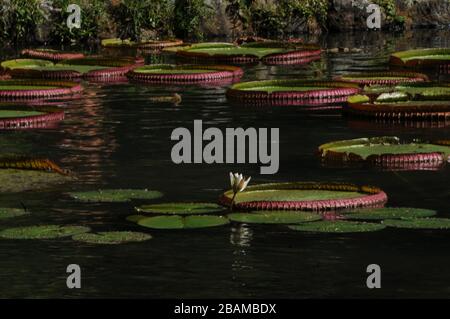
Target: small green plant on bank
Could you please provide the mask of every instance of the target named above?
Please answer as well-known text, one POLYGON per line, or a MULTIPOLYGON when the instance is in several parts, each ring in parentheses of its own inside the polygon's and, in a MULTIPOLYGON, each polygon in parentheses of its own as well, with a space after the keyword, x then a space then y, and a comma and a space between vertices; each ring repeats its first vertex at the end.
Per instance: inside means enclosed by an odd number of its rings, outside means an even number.
POLYGON ((212 12, 210 7, 205 4, 204 0, 175 0, 174 15, 174 32, 177 37, 185 39, 202 40, 204 36, 201 26, 203 21, 207 20, 212 12))
POLYGON ((326 26, 329 2, 326 0, 282 0, 269 4, 265 4, 252 0, 228 0, 226 11, 232 22, 236 30, 240 26, 245 33, 254 33, 261 36, 265 36, 278 35, 290 32, 293 26, 304 26, 310 21, 315 20, 323 29, 326 26))
POLYGON ((111 3, 110 12, 112 17, 117 25, 117 36, 124 39, 129 38, 135 41, 141 39, 142 29, 148 29, 152 31, 158 36, 166 36, 171 33, 173 22, 173 1, 167 0, 122 0, 111 3))
POLYGON ((106 8, 105 1, 99 0, 53 0, 53 7, 58 10, 53 11, 51 24, 50 38, 52 42, 59 43, 63 43, 76 42, 81 43, 98 38, 100 34, 106 27, 108 25, 109 19, 106 8), (69 4, 76 4, 80 6, 81 10, 81 28, 74 28, 70 29, 67 25, 67 19, 71 13, 66 11, 69 4))
POLYGON ((44 13, 40 7, 40 0, 2 0, 0 7, 0 39, 4 42, 15 44, 33 41, 35 38, 35 32, 38 24, 44 21, 44 13))

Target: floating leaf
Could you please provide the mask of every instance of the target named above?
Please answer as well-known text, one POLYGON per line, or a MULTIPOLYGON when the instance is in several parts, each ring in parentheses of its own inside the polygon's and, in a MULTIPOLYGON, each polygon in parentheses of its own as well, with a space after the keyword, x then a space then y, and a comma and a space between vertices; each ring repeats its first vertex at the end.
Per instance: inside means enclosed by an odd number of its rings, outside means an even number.
POLYGON ((297 225, 293 225, 289 226, 290 229, 298 231, 310 232, 325 233, 347 233, 368 232, 377 231, 385 228, 385 226, 381 224, 369 223, 358 222, 342 221, 321 221, 317 222, 307 223, 297 225))
POLYGON ((11 208, 0 208, 0 219, 4 219, 16 217, 30 214, 30 213, 24 210, 25 209, 11 208))
POLYGON ((139 225, 150 228, 163 229, 179 229, 202 228, 211 227, 224 225, 229 223, 228 219, 222 216, 195 216, 165 216, 149 217, 139 220, 138 223, 139 225))
POLYGON ((50 225, 44 225, 42 226, 34 226, 22 227, 6 229, 0 232, 0 237, 8 239, 50 239, 55 238, 72 236, 77 234, 84 233, 90 231, 90 227, 78 226, 72 226, 50 225))
POLYGON ((387 226, 392 227, 400 228, 417 229, 450 229, 450 219, 442 218, 419 218, 417 219, 408 219, 396 220, 392 219, 384 220, 382 223, 387 226))
POLYGON ((318 214, 304 212, 288 211, 266 211, 268 212, 260 211, 262 212, 244 213, 234 213, 227 216, 232 221, 244 223, 250 223, 273 224, 291 224, 314 221, 320 220, 323 218, 318 214))
POLYGON ((138 232, 122 231, 113 231, 109 232, 87 233, 77 234, 72 237, 73 240, 78 241, 95 244, 119 244, 133 242, 139 242, 148 240, 152 238, 152 236, 148 234, 138 232))
POLYGON ((149 216, 139 215, 131 215, 126 218, 126 219, 131 222, 137 223, 140 220, 144 218, 146 218, 149 216))
POLYGON ((400 207, 398 208, 390 207, 387 208, 363 209, 351 211, 344 214, 346 219, 357 220, 374 220, 393 219, 416 218, 420 218, 433 216, 437 213, 433 210, 417 208, 412 208, 400 207))
POLYGON ((137 189, 106 189, 102 190, 81 192, 72 192, 68 194, 79 201, 90 202, 127 202, 133 199, 154 199, 163 196, 162 192, 144 189, 143 190, 137 189))
POLYGON ((224 211, 224 207, 218 205, 213 203, 166 203, 146 205, 135 207, 138 212, 165 214, 192 215, 206 214, 215 213, 219 213, 224 211))
POLYGON ((34 190, 41 190, 73 180, 73 177, 51 172, 29 170, 13 169, 0 169, 0 192, 22 192, 34 190))

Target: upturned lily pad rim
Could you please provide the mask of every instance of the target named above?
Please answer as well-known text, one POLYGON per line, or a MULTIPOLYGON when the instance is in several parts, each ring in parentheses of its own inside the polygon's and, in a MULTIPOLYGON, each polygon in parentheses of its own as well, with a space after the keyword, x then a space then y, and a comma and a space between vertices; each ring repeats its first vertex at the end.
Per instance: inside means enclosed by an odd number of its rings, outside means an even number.
POLYGON ((426 56, 441 55, 450 55, 450 48, 426 48, 422 49, 419 49, 403 51, 396 52, 390 55, 390 65, 409 67, 424 67, 432 65, 436 65, 444 63, 450 63, 450 58, 434 59, 427 59, 426 56))
POLYGON ((305 212, 299 211, 255 211, 257 212, 241 213, 232 213, 227 215, 230 221, 234 222, 250 224, 292 224, 312 222, 322 220, 322 216, 316 213, 305 212))
MULTIPOLYGON (((263 190, 293 190, 321 190, 345 192, 357 192, 362 194, 355 198, 342 198, 322 200, 313 200, 281 201, 252 201, 235 203, 233 207, 237 210, 295 210, 318 211, 336 210, 346 208, 346 209, 384 204, 387 200, 387 195, 381 189, 371 186, 358 186, 353 184, 339 183, 313 182, 289 182, 285 183, 271 183, 248 186, 241 194, 247 192, 263 190)), ((233 195, 233 191, 228 189, 219 199, 219 203, 225 206, 229 206, 233 195)))
POLYGON ((422 73, 412 72, 399 71, 395 72, 389 71, 383 72, 376 72, 354 73, 349 73, 334 77, 333 80, 338 81, 357 83, 361 85, 371 85, 375 84, 390 85, 397 85, 403 83, 429 82, 428 76, 422 73))
MULTIPOLYGON (((351 88, 359 91, 359 87, 357 84, 340 81, 300 80, 294 79, 284 79, 282 80, 261 80, 242 82, 234 84, 230 89, 254 93, 264 93, 271 94, 264 90, 258 90, 258 88, 269 87, 267 86, 292 87, 294 88, 299 87, 317 87, 317 90, 312 90, 310 91, 330 90, 330 88, 351 88)), ((276 91, 276 93, 291 92, 297 92, 295 91, 288 90, 284 91, 276 91)))
POLYGON ((320 145, 318 149, 318 154, 325 160, 337 162, 363 162, 388 166, 392 164, 398 166, 402 163, 407 164, 413 162, 427 162, 434 163, 438 166, 442 164, 446 159, 450 157, 450 147, 442 146, 431 143, 402 143, 398 137, 392 136, 380 136, 382 137, 361 138, 346 140, 333 141, 320 145), (392 150, 381 151, 378 153, 368 153, 365 157, 357 152, 363 149, 369 149, 372 147, 387 148, 391 147, 392 150), (395 151, 396 146, 399 150, 395 151))
POLYGON ((376 103, 372 102, 374 99, 366 95, 356 95, 347 98, 347 106, 344 110, 349 113, 361 116, 366 116, 380 118, 386 120, 390 120, 409 119, 414 120, 431 119, 437 121, 441 119, 444 119, 450 116, 450 100, 446 100, 442 99, 437 95, 434 100, 428 98, 424 100, 417 100, 380 102, 376 103))
POLYGON ((25 49, 21 51, 21 55, 33 58, 45 59, 47 60, 58 61, 68 59, 81 58, 85 56, 82 52, 72 52, 52 49, 46 48, 35 48, 33 49, 25 49))
POLYGON ((342 213, 345 219, 352 220, 368 220, 379 221, 389 219, 407 219, 424 218, 431 217, 436 215, 436 211, 428 209, 419 208, 401 207, 386 207, 382 208, 360 209, 342 213))
POLYGON ((136 212, 146 213, 168 215, 197 215, 210 214, 221 213, 227 210, 223 207, 215 203, 197 202, 169 202, 167 203, 148 204, 135 207, 136 212), (168 206, 177 207, 175 208, 169 209, 168 206))
POLYGON ((199 43, 181 47, 175 50, 176 54, 183 57, 202 59, 211 59, 234 62, 235 63, 248 63, 260 61, 272 63, 282 63, 285 61, 308 58, 315 56, 320 56, 322 50, 317 46, 305 44, 283 43, 281 42, 271 41, 269 42, 244 44, 239 46, 233 43, 225 43, 221 42, 209 43, 199 43), (195 50, 222 49, 235 49, 240 50, 238 48, 247 49, 247 52, 229 52, 225 53, 203 52, 195 52, 195 50), (250 51, 252 49, 256 50, 261 49, 277 49, 282 50, 277 52, 270 52, 264 55, 259 55, 250 51))
POLYGON ((223 216, 209 215, 190 215, 184 216, 176 215, 166 216, 162 216, 148 217, 138 220, 137 224, 144 227, 155 229, 195 229, 215 227, 222 226, 229 224, 229 219, 223 216))
POLYGON ((101 231, 103 232, 87 233, 83 233, 72 236, 73 240, 90 244, 110 245, 119 244, 124 244, 141 242, 146 241, 152 239, 152 236, 149 234, 140 232, 124 231, 101 231))
POLYGON ((270 80, 243 82, 235 84, 227 90, 226 95, 228 99, 249 103, 257 103, 271 105, 306 105, 310 104, 317 105, 329 105, 337 103, 344 104, 347 97, 356 94, 360 92, 360 87, 357 83, 328 81, 302 80, 290 79, 288 80, 270 80))
POLYGON ((155 64, 153 65, 147 65, 136 68, 127 73, 127 77, 132 80, 156 83, 167 83, 188 84, 215 82, 223 80, 234 80, 239 78, 243 75, 243 71, 240 67, 224 65, 182 65, 160 64, 155 64), (160 70, 160 72, 143 72, 146 70, 160 70))
POLYGON ((376 223, 356 222, 350 221, 320 221, 318 222, 313 222, 287 226, 291 229, 296 231, 316 233, 333 233, 337 234, 354 233, 362 233, 378 231, 385 229, 386 227, 385 225, 376 223))

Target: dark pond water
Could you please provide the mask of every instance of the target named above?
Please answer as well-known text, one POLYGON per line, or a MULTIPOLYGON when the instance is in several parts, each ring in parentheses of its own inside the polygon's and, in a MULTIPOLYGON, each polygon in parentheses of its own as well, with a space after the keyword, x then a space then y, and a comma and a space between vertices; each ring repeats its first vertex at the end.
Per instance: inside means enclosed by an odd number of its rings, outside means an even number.
MULTIPOLYGON (((63 102, 67 119, 54 129, 0 133, 0 142, 4 152, 47 157, 76 172, 79 180, 50 190, 1 195, 2 204, 25 203, 34 214, 1 222, 0 228, 50 223, 87 225, 96 230, 144 230, 124 219, 133 212, 133 204, 83 204, 72 201, 63 192, 104 188, 146 188, 161 190, 166 195, 159 201, 215 201, 223 190, 229 188, 228 171, 239 171, 252 176, 252 183, 290 181, 338 181, 378 185, 389 194, 389 205, 437 209, 439 216, 449 217, 449 167, 439 171, 393 172, 362 168, 323 168, 313 153, 318 145, 332 140, 391 134, 411 139, 416 137, 425 139, 449 137, 450 126, 423 128, 408 124, 377 123, 343 117, 339 112, 307 112, 295 107, 266 108, 248 107, 229 103, 224 96, 225 88, 171 87, 154 87, 131 84, 86 84, 82 98, 63 102), (202 119, 205 126, 226 127, 280 127, 280 171, 274 175, 259 175, 259 165, 240 165, 174 164, 171 160, 171 133, 177 126, 192 128, 194 119, 202 119), (152 102, 150 97, 167 94, 175 91, 182 95, 182 103, 175 105, 152 102)), ((151 231, 153 239, 143 243, 112 246, 96 246, 75 242, 68 239, 40 241, 0 240, 0 297, 127 297, 232 298, 376 297, 448 297, 450 293, 450 232, 391 230, 357 235, 316 235, 294 232, 282 226, 245 226, 234 225, 210 229, 182 231, 151 231), (374 262, 382 267, 382 289, 366 289, 366 266, 374 262), (75 263, 82 267, 82 288, 71 290, 66 287, 66 266, 75 263)), ((350 71, 385 69, 388 53, 400 49, 450 46, 450 33, 427 30, 399 36, 365 33, 331 35, 321 40, 324 47, 362 48, 362 52, 325 55, 321 62, 305 66, 271 66, 259 65, 247 67, 244 80, 276 78, 299 78, 328 77, 350 71)))

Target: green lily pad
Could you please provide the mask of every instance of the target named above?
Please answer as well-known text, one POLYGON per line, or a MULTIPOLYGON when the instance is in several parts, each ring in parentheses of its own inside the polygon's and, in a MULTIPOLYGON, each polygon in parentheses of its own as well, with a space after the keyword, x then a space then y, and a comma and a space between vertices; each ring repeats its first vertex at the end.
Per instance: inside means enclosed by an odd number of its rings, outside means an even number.
POLYGON ((400 207, 396 208, 392 207, 388 207, 386 208, 364 209, 355 210, 345 213, 345 219, 358 220, 375 220, 394 219, 417 218, 421 218, 433 216, 437 213, 434 210, 415 208, 400 207))
POLYGON ((377 156, 387 154, 423 154, 439 152, 445 154, 445 156, 450 156, 450 146, 421 143, 401 143, 397 137, 383 136, 384 137, 362 138, 347 140, 335 141, 321 145, 319 151, 323 157, 326 157, 328 152, 343 154, 347 157, 350 155, 356 156, 364 160, 373 155, 377 156))
POLYGON ((223 207, 214 203, 182 203, 166 203, 146 205, 135 207, 138 212, 162 214, 192 215, 206 214, 215 213, 219 213, 224 211, 223 207))
POLYGON ((360 192, 346 191, 313 189, 309 190, 305 189, 280 189, 262 190, 252 191, 248 188, 250 190, 240 193, 238 193, 235 199, 235 203, 241 203, 255 201, 301 201, 326 200, 341 199, 362 197, 366 195, 360 192))
POLYGON ((245 223, 275 224, 291 224, 308 222, 320 220, 323 218, 318 214, 304 212, 288 211, 259 211, 261 212, 245 213, 234 213, 227 216, 231 221, 245 223))
POLYGON ((350 233, 369 232, 381 230, 385 228, 386 226, 382 224, 368 223, 359 222, 341 221, 317 221, 319 222, 306 223, 297 225, 293 225, 289 226, 290 229, 298 231, 310 232, 325 233, 350 233))
POLYGON ((202 228, 218 226, 224 225, 229 223, 228 219, 222 216, 195 216, 165 216, 149 217, 142 219, 138 220, 138 225, 140 225, 148 228, 163 229, 187 229, 202 228))
POLYGON ((134 242, 139 242, 148 240, 152 238, 152 236, 148 234, 138 232, 122 231, 113 231, 109 232, 87 233, 76 234, 72 238, 73 240, 87 243, 98 244, 118 244, 134 242))
POLYGON ((50 225, 44 225, 42 226, 33 226, 13 228, 7 229, 0 231, 0 237, 7 239, 48 239, 64 237, 72 236, 77 234, 84 233, 90 231, 90 227, 80 226, 72 226, 50 225))
POLYGON ((106 189, 102 190, 91 191, 81 192, 72 192, 68 194, 79 201, 90 202, 127 202, 133 199, 154 199, 163 196, 162 192, 144 189, 106 189))
POLYGON ((0 208, 0 219, 4 219, 16 217, 31 214, 23 209, 13 208, 0 208))
POLYGON ((56 185, 59 185, 67 182, 73 180, 73 176, 68 176, 52 172, 31 170, 13 169, 0 169, 0 192, 17 193, 19 192, 41 190, 50 188, 56 185))
POLYGON ((391 219, 384 220, 382 223, 387 226, 392 227, 400 228, 417 229, 450 229, 450 219, 444 218, 420 218, 414 219, 403 219, 399 220, 391 219))
POLYGON ((126 220, 130 221, 131 222, 137 223, 140 220, 144 218, 146 218, 149 216, 142 215, 138 215, 134 214, 136 215, 131 215, 126 218, 126 220))

